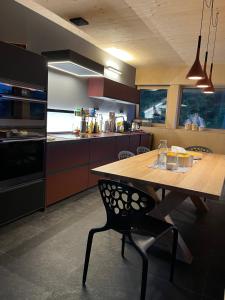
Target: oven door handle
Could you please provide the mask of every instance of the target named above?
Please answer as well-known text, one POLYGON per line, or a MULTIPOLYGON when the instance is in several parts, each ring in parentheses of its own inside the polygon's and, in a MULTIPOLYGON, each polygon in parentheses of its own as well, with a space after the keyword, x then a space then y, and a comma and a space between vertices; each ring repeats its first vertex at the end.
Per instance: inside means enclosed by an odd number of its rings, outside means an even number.
POLYGON ((34 102, 41 103, 47 105, 47 100, 41 99, 28 98, 16 96, 10 95, 4 95, 0 94, 0 96, 2 99, 6 99, 20 101, 34 102))
POLYGON ((47 139, 46 137, 42 137, 40 138, 34 138, 20 139, 0 140, 0 143, 6 143, 21 142, 36 141, 46 141, 47 139))

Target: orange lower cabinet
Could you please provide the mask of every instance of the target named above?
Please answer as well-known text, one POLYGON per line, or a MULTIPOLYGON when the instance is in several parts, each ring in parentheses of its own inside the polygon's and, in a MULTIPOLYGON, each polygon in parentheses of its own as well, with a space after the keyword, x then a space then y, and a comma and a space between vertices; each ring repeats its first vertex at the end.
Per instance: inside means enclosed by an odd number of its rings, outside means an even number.
POLYGON ((88 165, 84 165, 86 166, 78 167, 73 169, 60 172, 53 174, 47 176, 46 185, 47 183, 46 192, 46 205, 48 206, 58 201, 84 190, 88 188, 88 174, 89 170, 88 165))

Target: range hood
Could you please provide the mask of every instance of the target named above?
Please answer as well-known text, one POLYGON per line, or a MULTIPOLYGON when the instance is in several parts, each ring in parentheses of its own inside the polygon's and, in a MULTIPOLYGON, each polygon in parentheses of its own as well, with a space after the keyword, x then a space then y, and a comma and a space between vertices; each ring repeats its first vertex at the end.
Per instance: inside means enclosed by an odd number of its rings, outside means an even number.
POLYGON ((140 100, 139 99, 139 91, 134 87, 127 86, 123 84, 114 81, 107 78, 89 78, 88 83, 88 95, 89 97, 108 101, 112 101, 120 103, 135 104, 139 104, 140 100))
POLYGON ((56 50, 58 51, 53 51, 43 52, 42 55, 44 55, 47 59, 48 63, 48 67, 54 69, 79 77, 103 77, 104 75, 104 66, 98 63, 71 50, 56 50))

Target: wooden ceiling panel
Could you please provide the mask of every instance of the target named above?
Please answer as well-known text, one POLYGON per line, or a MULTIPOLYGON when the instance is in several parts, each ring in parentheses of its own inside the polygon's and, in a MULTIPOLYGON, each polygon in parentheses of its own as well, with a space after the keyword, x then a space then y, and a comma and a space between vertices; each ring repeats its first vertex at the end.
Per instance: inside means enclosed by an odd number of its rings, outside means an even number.
MULTIPOLYGON (((33 0, 37 3, 43 6, 68 21, 73 17, 84 17, 90 24, 79 28, 97 42, 97 45, 103 49, 111 47, 116 47, 129 52, 135 59, 129 63, 135 66, 146 66, 152 64, 190 64, 194 58, 197 44, 197 40, 200 23, 200 19, 202 0, 196 0, 183 1, 177 0, 93 0, 33 0)), ((225 46, 224 29, 222 21, 225 17, 225 0, 215 0, 215 4, 220 10, 220 22, 218 30, 218 39, 215 58, 216 63, 225 63, 225 46)), ((208 22, 209 15, 205 14, 203 25, 202 55, 203 57, 206 46, 208 22)), ((211 45, 209 49, 211 52, 211 45)))

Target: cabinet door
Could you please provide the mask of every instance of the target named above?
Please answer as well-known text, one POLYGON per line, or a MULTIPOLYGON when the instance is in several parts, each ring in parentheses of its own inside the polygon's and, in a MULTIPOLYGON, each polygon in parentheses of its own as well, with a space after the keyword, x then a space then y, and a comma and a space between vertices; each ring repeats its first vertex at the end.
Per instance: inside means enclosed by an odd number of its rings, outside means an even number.
POLYGON ((92 187, 97 185, 98 184, 98 180, 103 177, 96 175, 91 172, 91 170, 98 167, 108 163, 109 162, 99 162, 97 163, 91 163, 89 166, 89 172, 88 187, 92 187))
POLYGON ((90 142, 90 163, 106 161, 111 162, 115 160, 115 137, 108 137, 106 138, 100 138, 92 139, 90 142))
POLYGON ((38 181, 27 183, 19 187, 12 188, 6 191, 0 192, 0 225, 11 221, 45 207, 44 186, 44 180, 38 180, 38 181))
POLYGON ((83 165, 88 163, 89 159, 89 143, 88 139, 83 141, 78 141, 74 142, 70 141, 64 142, 56 142, 48 143, 47 146, 47 174, 52 172, 61 170, 77 166, 83 165))
POLYGON ((152 134, 141 134, 140 137, 140 145, 143 146, 147 147, 151 149, 152 143, 152 136, 153 138, 152 134))
POLYGON ((135 135, 130 135, 130 139, 129 150, 135 154, 137 153, 137 148, 140 144, 140 134, 133 134, 135 135))
POLYGON ((88 186, 88 165, 81 167, 79 167, 50 175, 48 175, 47 179, 46 194, 46 198, 47 206, 81 191, 85 190, 88 186))
POLYGON ((120 136, 116 137, 116 160, 118 160, 118 155, 120 151, 125 151, 123 150, 127 151, 128 150, 129 152, 130 146, 130 137, 127 135, 123 136, 120 136))
POLYGON ((24 86, 28 86, 39 89, 47 89, 47 85, 48 71, 47 66, 46 59, 42 56, 20 48, 0 41, 0 54, 1 76, 0 74, 1 79, 6 80, 13 84, 24 84, 24 86))

